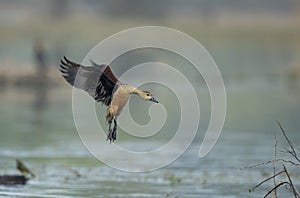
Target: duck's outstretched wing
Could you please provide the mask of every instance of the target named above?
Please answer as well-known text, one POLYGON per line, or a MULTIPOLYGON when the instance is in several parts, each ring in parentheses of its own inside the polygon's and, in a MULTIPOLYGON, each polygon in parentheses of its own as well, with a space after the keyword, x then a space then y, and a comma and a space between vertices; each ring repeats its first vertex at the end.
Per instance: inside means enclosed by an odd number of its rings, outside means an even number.
POLYGON ((61 60, 59 68, 63 76, 68 83, 75 87, 86 91, 90 95, 98 102, 102 102, 104 104, 108 106, 112 100, 112 96, 118 85, 118 79, 114 75, 108 65, 98 65, 92 61, 93 66, 83 66, 71 61, 65 57, 61 60))

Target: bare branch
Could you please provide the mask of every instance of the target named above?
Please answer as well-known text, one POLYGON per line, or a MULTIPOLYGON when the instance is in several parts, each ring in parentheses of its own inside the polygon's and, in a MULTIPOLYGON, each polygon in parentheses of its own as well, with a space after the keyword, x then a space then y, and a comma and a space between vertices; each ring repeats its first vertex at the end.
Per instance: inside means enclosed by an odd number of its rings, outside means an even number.
POLYGON ((283 171, 281 171, 277 173, 270 177, 269 177, 266 179, 262 181, 258 184, 252 188, 248 190, 250 191, 248 192, 252 192, 253 191, 260 186, 266 182, 274 178, 283 173, 285 172, 283 171))
POLYGON ((280 183, 275 186, 265 194, 263 198, 265 198, 276 189, 281 186, 285 184, 289 184, 288 185, 290 184, 287 182, 282 182, 280 183))
POLYGON ((287 136, 285 131, 280 122, 277 122, 285 139, 288 143, 290 147, 291 150, 288 150, 288 151, 300 164, 300 159, 298 157, 294 147, 292 143, 287 136))
MULTIPOLYGON (((248 168, 254 168, 260 166, 267 165, 271 163, 274 163, 274 160, 270 160, 265 162, 254 164, 249 166, 243 167, 238 170, 240 170, 248 168)), ((300 164, 293 161, 279 158, 275 160, 275 162, 279 162, 288 163, 291 165, 296 166, 300 166, 300 164)))
POLYGON ((289 181, 290 186, 292 189, 293 193, 295 197, 295 198, 299 197, 299 194, 296 189, 293 183, 287 170, 285 165, 283 165, 283 166, 285 173, 286 174, 289 181))
MULTIPOLYGON (((275 141, 274 146, 274 154, 273 169, 273 175, 277 174, 276 173, 276 168, 277 152, 277 148, 278 140, 275 132, 274 134, 275 141)), ((273 177, 273 182, 274 186, 278 185, 276 183, 276 177, 273 177)), ((274 189, 274 193, 273 197, 277 197, 277 189, 274 189)))
POLYGON ((277 191, 279 187, 284 186, 293 194, 295 198, 300 198, 300 195, 295 186, 286 167, 286 163, 287 164, 291 166, 300 166, 300 159, 295 151, 300 149, 298 147, 294 146, 292 142, 291 142, 282 126, 279 122, 277 122, 279 126, 285 140, 288 143, 289 147, 278 151, 289 154, 289 157, 294 159, 291 159, 277 158, 278 148, 278 139, 275 133, 274 135, 275 139, 274 146, 274 159, 266 162, 255 164, 244 168, 251 168, 260 166, 264 165, 268 165, 272 163, 273 167, 273 175, 267 178, 249 190, 250 193, 260 186, 270 180, 273 180, 273 183, 274 187, 267 192, 264 196, 264 198, 268 197, 271 193, 273 193, 273 197, 276 198, 277 196, 277 191), (284 169, 276 173, 276 170, 277 162, 281 162, 282 165, 284 169), (277 184, 278 178, 275 178, 284 173, 285 181, 281 181, 281 182, 277 184))
POLYGON ((168 198, 172 193, 174 191, 171 191, 167 193, 164 198, 168 198))

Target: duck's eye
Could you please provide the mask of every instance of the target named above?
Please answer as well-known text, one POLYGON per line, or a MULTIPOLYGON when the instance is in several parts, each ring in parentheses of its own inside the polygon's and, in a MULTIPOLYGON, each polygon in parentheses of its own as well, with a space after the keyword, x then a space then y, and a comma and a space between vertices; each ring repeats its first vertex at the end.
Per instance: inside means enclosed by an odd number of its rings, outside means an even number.
POLYGON ((150 94, 147 94, 147 96, 150 96, 150 94))

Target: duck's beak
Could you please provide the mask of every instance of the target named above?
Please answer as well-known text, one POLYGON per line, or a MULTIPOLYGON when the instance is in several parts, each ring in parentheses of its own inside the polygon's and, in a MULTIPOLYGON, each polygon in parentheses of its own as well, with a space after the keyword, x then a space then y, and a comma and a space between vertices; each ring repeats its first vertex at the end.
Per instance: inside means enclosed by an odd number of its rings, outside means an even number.
POLYGON ((149 99, 151 102, 160 103, 153 97, 149 99))

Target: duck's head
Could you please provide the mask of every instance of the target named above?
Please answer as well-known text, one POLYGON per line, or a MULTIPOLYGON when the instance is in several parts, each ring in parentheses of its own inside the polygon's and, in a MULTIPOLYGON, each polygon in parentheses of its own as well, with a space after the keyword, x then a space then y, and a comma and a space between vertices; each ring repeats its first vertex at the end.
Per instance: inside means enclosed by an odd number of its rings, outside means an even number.
POLYGON ((145 100, 148 100, 152 102, 159 103, 153 96, 151 92, 147 91, 143 91, 138 95, 141 95, 139 96, 145 100))

